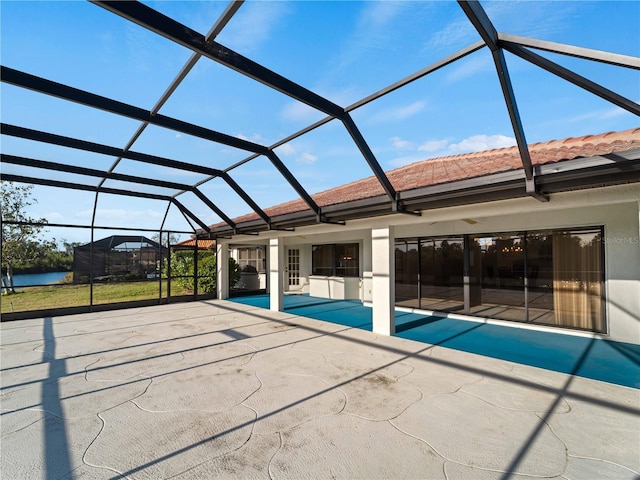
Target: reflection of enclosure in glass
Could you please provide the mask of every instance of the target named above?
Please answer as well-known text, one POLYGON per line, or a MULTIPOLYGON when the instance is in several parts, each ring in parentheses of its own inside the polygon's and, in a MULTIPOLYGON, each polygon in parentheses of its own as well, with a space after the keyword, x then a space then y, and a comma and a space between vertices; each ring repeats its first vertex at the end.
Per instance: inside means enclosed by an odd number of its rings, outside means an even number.
POLYGON ((463 271, 464 263, 464 242, 462 237, 444 237, 442 238, 403 239, 396 241, 395 248, 396 269, 395 280, 396 303, 403 306, 442 311, 456 311, 464 309, 463 271))
POLYGON ((420 308, 419 300, 420 296, 419 291, 419 269, 420 265, 419 256, 419 243, 417 239, 400 239, 395 241, 395 297, 397 305, 420 308))
POLYGON ((469 268, 470 286, 470 299, 469 312, 478 315, 495 318, 522 321, 526 321, 524 280, 525 272, 525 255, 524 234, 501 234, 489 236, 474 236, 470 238, 469 268))
POLYGON ((421 307, 432 310, 453 311, 463 310, 464 306, 463 275, 464 269, 464 240, 459 237, 451 237, 447 238, 433 238, 420 240, 420 261, 421 307))
POLYGON ((603 295, 604 276, 602 238, 602 227, 591 228, 477 235, 462 237, 407 239, 397 239, 395 247, 396 305, 440 311, 456 311, 484 317, 581 329, 602 332, 606 330, 603 295), (465 275, 469 279, 465 286, 465 275))

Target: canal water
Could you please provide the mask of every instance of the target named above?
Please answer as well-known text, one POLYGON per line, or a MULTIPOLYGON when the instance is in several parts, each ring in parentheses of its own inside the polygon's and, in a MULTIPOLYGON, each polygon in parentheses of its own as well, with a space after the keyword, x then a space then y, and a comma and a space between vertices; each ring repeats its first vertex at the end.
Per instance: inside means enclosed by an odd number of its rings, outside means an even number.
MULTIPOLYGON (((17 274, 13 276, 15 287, 29 286, 34 285, 46 285, 60 282, 70 272, 49 272, 45 273, 25 274, 17 274)), ((7 282, 7 278, 5 277, 5 282, 7 282)))

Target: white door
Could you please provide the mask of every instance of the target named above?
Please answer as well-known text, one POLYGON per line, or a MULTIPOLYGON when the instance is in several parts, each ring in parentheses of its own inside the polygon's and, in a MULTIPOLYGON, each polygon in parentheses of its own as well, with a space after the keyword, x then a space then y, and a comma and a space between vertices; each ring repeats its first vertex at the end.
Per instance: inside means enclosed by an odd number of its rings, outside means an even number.
POLYGON ((288 261, 287 265, 288 281, 288 289, 293 290, 297 289, 300 285, 300 251, 297 247, 292 249, 288 249, 288 261))

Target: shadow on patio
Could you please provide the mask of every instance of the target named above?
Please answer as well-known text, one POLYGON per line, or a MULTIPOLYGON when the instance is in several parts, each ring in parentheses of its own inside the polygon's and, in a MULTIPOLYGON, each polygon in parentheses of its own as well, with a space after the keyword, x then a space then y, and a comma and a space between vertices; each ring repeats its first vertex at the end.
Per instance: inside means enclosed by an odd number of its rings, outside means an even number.
MULTIPOLYGON (((421 342, 504 360, 635 388, 640 388, 640 346, 638 345, 557 333, 518 328, 517 324, 512 327, 433 316, 428 316, 397 310, 396 315, 396 336, 421 342)), ((285 295, 285 312, 351 327, 372 331, 372 310, 356 300, 335 300, 312 297, 308 295, 285 295)), ((269 309, 268 294, 229 299, 234 302, 269 309)))
MULTIPOLYGON (((633 478, 639 467, 633 439, 637 439, 638 413, 636 390, 474 355, 447 348, 376 335, 365 330, 296 316, 304 306, 298 302, 290 312, 274 312, 227 301, 202 302, 15 323, 2 325, 2 470, 10 479, 50 473, 51 445, 67 453, 64 468, 54 470, 63 477, 120 478, 472 478, 518 478, 519 474, 552 478, 587 478, 586 473, 633 478), (62 417, 65 428, 63 435, 29 419, 43 411, 62 417), (43 343, 48 356, 33 356, 43 343), (46 372, 52 361, 61 368, 46 372)), ((332 313, 363 319, 357 305, 332 303, 332 313)), ((458 341, 485 327, 481 325, 440 337, 440 344, 458 341)), ((581 371, 596 342, 592 340, 571 368, 571 373, 581 371)), ((322 308, 310 298, 305 308, 322 308)))

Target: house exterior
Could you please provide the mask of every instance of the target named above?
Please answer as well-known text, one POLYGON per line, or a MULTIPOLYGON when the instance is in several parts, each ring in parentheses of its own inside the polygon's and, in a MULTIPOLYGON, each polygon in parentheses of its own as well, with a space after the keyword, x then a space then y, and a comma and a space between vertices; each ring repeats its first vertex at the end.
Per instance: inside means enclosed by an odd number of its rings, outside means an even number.
MULTIPOLYGON (((236 260, 242 270, 241 279, 237 284, 230 287, 233 291, 259 291, 266 290, 267 281, 266 268, 266 248, 262 245, 234 245, 230 247, 229 255, 236 260)), ((172 249, 177 250, 188 250, 195 249, 197 244, 198 250, 216 250, 216 240, 210 239, 202 239, 190 238, 172 245, 172 249)))
MULTIPOLYGON (((271 310, 282 310, 284 294, 303 293, 326 298, 359 300, 373 308, 373 332, 388 334, 395 333, 395 310, 408 310, 519 327, 602 337, 623 342, 640 344, 640 128, 528 145, 534 170, 535 192, 526 181, 517 147, 425 160, 385 173, 399 194, 403 210, 394 208, 374 176, 312 196, 323 211, 322 223, 301 199, 264 210, 280 229, 268 229, 254 213, 235 219, 238 229, 233 232, 224 224, 211 226, 217 238, 218 258, 225 258, 235 247, 265 247, 271 310)), ((218 298, 229 297, 225 261, 218 261, 218 298)))

